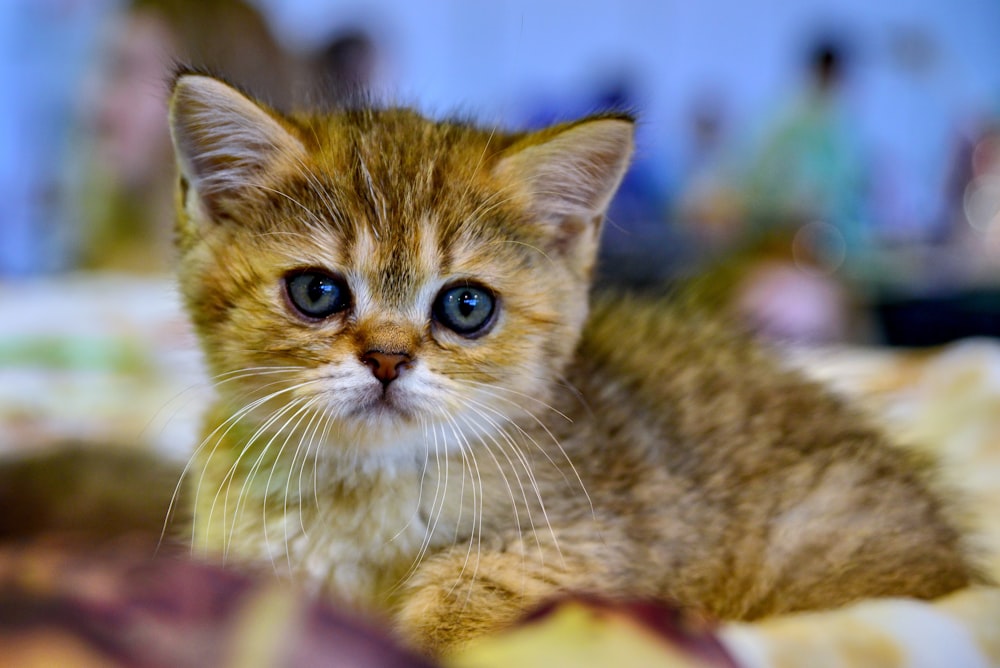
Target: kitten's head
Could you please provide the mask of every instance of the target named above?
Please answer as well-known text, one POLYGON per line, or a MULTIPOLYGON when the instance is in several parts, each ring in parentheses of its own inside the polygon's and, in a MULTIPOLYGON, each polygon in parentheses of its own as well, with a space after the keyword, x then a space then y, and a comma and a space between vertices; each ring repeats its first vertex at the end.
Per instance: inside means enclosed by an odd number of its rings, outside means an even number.
POLYGON ((432 122, 406 109, 361 109, 311 115, 281 115, 215 78, 186 72, 176 79, 170 103, 171 129, 181 174, 178 202, 181 287, 213 374, 220 374, 220 390, 247 405, 274 392, 270 410, 288 409, 275 423, 320 414, 327 428, 363 448, 389 448, 413 428, 442 435, 499 427, 529 411, 538 414, 571 356, 587 312, 587 295, 603 214, 627 166, 633 143, 633 121, 623 116, 595 117, 530 134, 508 134, 454 122, 432 122))

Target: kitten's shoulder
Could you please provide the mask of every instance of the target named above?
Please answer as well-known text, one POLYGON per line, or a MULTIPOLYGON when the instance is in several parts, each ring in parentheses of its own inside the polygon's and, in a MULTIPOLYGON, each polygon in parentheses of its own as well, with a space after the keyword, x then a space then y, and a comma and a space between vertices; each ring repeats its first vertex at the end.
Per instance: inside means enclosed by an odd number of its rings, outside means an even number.
POLYGON ((620 388, 618 400, 631 403, 633 409, 667 420, 675 437, 694 443, 711 441, 721 450, 756 460, 752 452, 775 447, 779 433, 782 446, 798 453, 793 457, 840 446, 835 444, 854 440, 846 436, 870 429, 862 413, 845 400, 781 361, 776 352, 765 347, 729 318, 690 305, 683 299, 631 295, 597 294, 577 352, 577 368, 597 379, 580 381, 595 387, 613 385, 620 388))
POLYGON ((589 320, 583 331, 580 353, 598 360, 625 373, 666 380, 675 377, 683 366, 702 371, 754 368, 758 374, 786 376, 785 370, 775 363, 774 357, 760 346, 738 323, 717 312, 712 312, 692 305, 683 298, 666 295, 646 295, 602 290, 594 294, 589 320))

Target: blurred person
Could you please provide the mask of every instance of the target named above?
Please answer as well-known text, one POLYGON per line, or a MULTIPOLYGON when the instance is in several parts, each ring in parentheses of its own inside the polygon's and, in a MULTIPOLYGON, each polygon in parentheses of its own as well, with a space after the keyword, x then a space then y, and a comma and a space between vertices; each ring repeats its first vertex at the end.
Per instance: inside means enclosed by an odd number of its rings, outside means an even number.
POLYGON ((729 142, 725 107, 717 94, 704 93, 695 99, 689 115, 688 135, 689 147, 674 219, 687 236, 691 238, 698 254, 712 256, 731 250, 745 234, 746 216, 744 199, 740 189, 737 162, 729 142))
POLYGON ((949 204, 949 242, 960 250, 958 254, 962 264, 954 269, 955 278, 966 281, 987 283, 993 286, 1000 284, 1000 117, 988 119, 979 123, 969 138, 961 140, 955 152, 946 190, 946 199, 949 204))
POLYGON ((793 231, 799 225, 818 220, 837 228, 851 252, 859 251, 867 245, 866 217, 864 213, 868 182, 863 152, 854 121, 845 111, 842 95, 848 72, 850 54, 845 41, 831 37, 821 37, 808 48, 806 64, 807 79, 805 88, 768 134, 751 170, 748 192, 751 222, 758 232, 766 233, 784 229, 793 231))
POLYGON ((172 209, 174 170, 167 127, 166 98, 170 74, 178 62, 196 65, 232 78, 278 107, 290 103, 295 71, 293 61, 278 45, 261 15, 251 6, 238 0, 137 0, 129 4, 112 26, 107 59, 92 97, 89 122, 92 146, 86 153, 81 198, 86 230, 81 243, 80 264, 86 268, 150 271, 166 270, 171 258, 172 209))
POLYGON ((868 181, 861 144, 842 101, 850 54, 845 41, 827 36, 814 40, 806 53, 806 88, 771 130, 751 167, 746 194, 750 251, 741 280, 736 283, 731 301, 736 311, 760 333, 785 340, 814 343, 837 341, 855 331, 857 279, 868 270, 870 245, 865 212, 868 181))
MULTIPOLYGON (((960 117, 972 111, 958 106, 964 94, 961 74, 949 64, 946 47, 939 41, 940 35, 918 25, 901 24, 887 31, 882 57, 884 70, 887 75, 879 87, 871 89, 870 107, 881 111, 865 119, 866 125, 877 139, 871 210, 878 241, 885 246, 919 248, 939 243, 947 233, 946 214, 946 192, 952 145, 960 117)), ((919 266, 920 280, 935 282, 949 279, 938 276, 934 261, 919 266)))
POLYGON ((310 99, 304 101, 311 105, 327 106, 340 104, 371 93, 376 83, 378 66, 381 55, 375 39, 367 30, 359 27, 346 27, 336 33, 321 47, 305 58, 308 72, 306 91, 302 96, 308 95, 310 99))

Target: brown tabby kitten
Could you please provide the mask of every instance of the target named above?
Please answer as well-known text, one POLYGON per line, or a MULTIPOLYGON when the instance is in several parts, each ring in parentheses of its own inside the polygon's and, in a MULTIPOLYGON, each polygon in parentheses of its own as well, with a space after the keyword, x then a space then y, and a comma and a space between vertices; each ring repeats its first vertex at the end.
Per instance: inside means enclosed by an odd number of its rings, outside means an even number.
POLYGON ((564 590, 584 590, 608 596, 660 597, 724 618, 747 619, 883 595, 939 596, 971 581, 958 535, 924 481, 923 470, 829 394, 776 365, 722 327, 633 298, 599 300, 588 315, 588 291, 603 214, 633 151, 633 121, 622 115, 597 116, 530 134, 505 134, 455 122, 432 122, 407 109, 360 109, 313 115, 281 115, 214 78, 185 71, 175 81, 170 105, 171 127, 181 171, 178 221, 181 287, 220 394, 192 463, 193 540, 199 549, 246 562, 270 562, 276 570, 370 610, 388 612, 412 643, 439 652, 508 623, 529 607, 564 590))

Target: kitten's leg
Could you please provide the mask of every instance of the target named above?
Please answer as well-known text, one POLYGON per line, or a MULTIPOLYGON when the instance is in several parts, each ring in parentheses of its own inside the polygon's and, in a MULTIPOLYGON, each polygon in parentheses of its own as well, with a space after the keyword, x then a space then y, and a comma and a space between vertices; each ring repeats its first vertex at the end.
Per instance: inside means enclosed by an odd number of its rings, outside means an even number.
POLYGON ((788 612, 837 607, 864 598, 880 596, 907 596, 930 600, 979 580, 964 551, 961 535, 947 520, 941 503, 912 475, 889 468, 894 462, 886 457, 882 469, 847 460, 829 464, 807 486, 791 476, 762 483, 754 494, 762 498, 769 489, 806 490, 776 505, 778 511, 767 515, 756 505, 758 515, 743 519, 747 529, 737 541, 729 542, 736 556, 724 580, 739 594, 726 600, 720 595, 711 610, 723 618, 753 619, 788 612))
POLYGON ((399 630, 409 643, 432 654, 438 654, 462 645, 471 639, 497 630, 512 622, 527 608, 539 602, 557 588, 537 572, 526 573, 521 559, 512 554, 493 552, 482 554, 476 563, 466 564, 466 550, 456 549, 429 559, 415 576, 396 618, 399 630))
POLYGON ((564 546, 557 548, 549 533, 536 540, 525 535, 494 549, 469 550, 467 545, 455 547, 428 558, 409 581, 396 615, 398 629, 407 641, 431 654, 439 654, 458 647, 472 639, 501 629, 538 605, 564 591, 593 592, 602 584, 614 583, 618 579, 603 566, 614 561, 602 558, 609 544, 570 551, 564 546))

